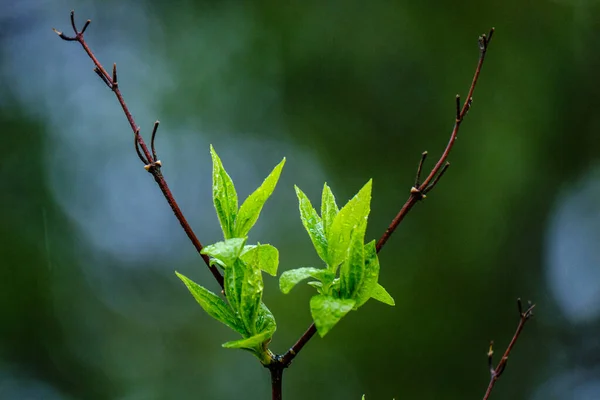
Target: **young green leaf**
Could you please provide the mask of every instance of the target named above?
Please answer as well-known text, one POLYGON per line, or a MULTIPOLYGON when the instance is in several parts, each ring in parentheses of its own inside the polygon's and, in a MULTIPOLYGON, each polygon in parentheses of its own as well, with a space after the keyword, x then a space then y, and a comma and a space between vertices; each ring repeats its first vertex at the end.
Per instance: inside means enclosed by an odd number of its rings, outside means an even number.
POLYGON ((327 240, 324 233, 322 221, 306 195, 296 186, 295 187, 296 192, 299 202, 299 206, 302 222, 309 235, 318 255, 323 261, 327 262, 327 240))
POLYGON ((245 336, 247 332, 242 322, 236 317, 227 303, 212 292, 192 281, 183 275, 176 272, 176 275, 181 279, 195 299, 208 314, 226 325, 235 331, 245 336))
POLYGON ((327 240, 328 245, 327 262, 329 266, 332 270, 336 271, 338 266, 347 258, 352 232, 355 227, 360 224, 365 224, 370 211, 370 206, 372 183, 370 179, 364 186, 339 212, 335 217, 330 227, 327 232, 327 240))
MULTIPOLYGON (((245 274, 245 264, 238 259, 230 264, 224 271, 224 289, 228 302, 235 313, 239 316, 240 314, 240 309, 242 294, 242 290, 245 274)), ((249 329, 248 332, 252 332, 249 329)))
POLYGON ((355 226, 352 232, 348 256, 341 266, 340 271, 340 297, 345 298, 354 298, 355 294, 363 283, 365 265, 364 250, 364 240, 366 229, 366 221, 355 226))
POLYGON ((238 209, 238 200, 236 190, 230 177, 225 170, 220 159, 211 144, 210 151, 213 163, 213 172, 212 176, 213 190, 213 201, 225 239, 234 238, 234 226, 238 209))
POLYGON ((334 325, 338 323, 340 319, 353 309, 355 301, 351 299, 337 299, 331 296, 319 295, 311 297, 310 304, 311 314, 319 334, 322 338, 332 329, 334 325))
POLYGON ((213 258, 217 260, 219 265, 225 268, 231 266, 240 255, 244 247, 247 238, 233 238, 207 246, 202 249, 201 253, 213 258))
POLYGON ((325 182, 322 194, 321 209, 321 215, 324 233, 326 235, 335 217, 338 213, 339 209, 336 203, 335 198, 329 186, 325 182))
POLYGON ((263 343, 271 338, 274 332, 270 331, 265 331, 258 334, 247 338, 234 341, 227 342, 222 345, 222 347, 227 348, 237 348, 250 350, 254 352, 258 356, 263 343))
POLYGON ((286 161, 285 157, 272 171, 257 190, 250 195, 244 202, 240 208, 236 218, 235 225, 234 236, 239 237, 246 236, 252 227, 256 222, 265 203, 273 192, 280 176, 283 167, 286 161))
POLYGON ((264 303, 261 302, 260 308, 258 314, 256 325, 257 332, 260 333, 267 331, 275 332, 277 325, 274 316, 264 303))
POLYGON ((239 258, 234 264, 239 266, 244 272, 244 276, 242 282, 239 307, 238 311, 249 333, 256 334, 256 322, 262 298, 263 286, 262 274, 260 269, 252 268, 247 265, 239 258))
POLYGON ((395 306, 395 302, 391 295, 387 292, 385 288, 383 288, 380 284, 376 284, 374 288, 371 293, 371 297, 376 300, 388 305, 393 306, 395 306))
POLYGON ((333 273, 326 269, 321 269, 310 267, 304 267, 286 271, 281 275, 279 283, 280 289, 284 294, 288 294, 294 286, 303 280, 311 277, 320 281, 326 281, 329 285, 335 277, 333 273))
POLYGON ((260 244, 256 245, 245 246, 240 257, 247 265, 253 266, 273 276, 276 276, 279 262, 279 252, 274 246, 267 244, 260 244))
POLYGON ((374 240, 364 245, 364 257, 365 261, 363 282, 359 287, 354 297, 356 301, 355 309, 361 307, 371 296, 371 294, 378 282, 380 266, 377 254, 375 241, 374 240))

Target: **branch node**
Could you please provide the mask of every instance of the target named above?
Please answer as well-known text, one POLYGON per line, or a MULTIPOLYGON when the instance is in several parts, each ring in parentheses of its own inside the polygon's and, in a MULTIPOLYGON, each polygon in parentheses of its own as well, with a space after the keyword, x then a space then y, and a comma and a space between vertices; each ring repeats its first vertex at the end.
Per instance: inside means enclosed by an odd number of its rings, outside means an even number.
POLYGON ((153 174, 154 170, 158 169, 163 166, 160 160, 158 160, 151 163, 144 165, 144 169, 149 172, 153 174))
POLYGON ((416 187, 412 187, 410 191, 411 195, 415 197, 418 201, 422 200, 426 198, 426 195, 420 190, 416 187))

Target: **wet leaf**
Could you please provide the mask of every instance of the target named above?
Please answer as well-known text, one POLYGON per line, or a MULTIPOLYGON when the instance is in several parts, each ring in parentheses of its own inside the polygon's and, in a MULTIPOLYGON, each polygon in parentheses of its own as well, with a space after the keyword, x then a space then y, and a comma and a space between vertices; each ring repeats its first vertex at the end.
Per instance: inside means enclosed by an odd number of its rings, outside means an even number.
POLYGON ((333 297, 324 295, 316 295, 311 298, 310 303, 311 314, 315 323, 318 332, 321 337, 324 337, 346 314, 352 310, 355 304, 355 301, 350 299, 337 299, 333 297))
POLYGON ((245 246, 240 257, 245 263, 253 268, 257 268, 273 276, 276 276, 279 262, 279 252, 275 247, 269 244, 260 244, 256 245, 245 246))
POLYGON ((181 279, 195 299, 208 314, 229 327, 233 330, 243 335, 247 335, 247 332, 242 322, 236 317, 227 303, 218 296, 205 288, 197 284, 183 275, 176 272, 176 275, 181 279))
POLYGON ((337 271, 337 267, 347 258, 352 233, 356 226, 362 224, 366 224, 370 209, 372 181, 371 179, 364 186, 339 212, 335 217, 327 233, 327 237, 326 241, 328 245, 327 262, 329 266, 333 271, 337 271))
POLYGON ((338 214, 339 210, 335 200, 335 198, 329 186, 325 182, 322 194, 321 207, 321 215, 323 230, 326 235, 336 215, 338 214))
POLYGON ((246 238, 233 238, 207 246, 202 249, 201 253, 206 255, 219 261, 218 264, 225 268, 232 265, 239 256, 244 248, 246 238))
POLYGON ((217 214, 225 239, 234 238, 234 228, 238 206, 238 200, 236 191, 233 183, 230 177, 225 170, 221 161, 211 144, 210 151, 213 163, 212 183, 213 185, 213 201, 217 214))
POLYGON ((311 240, 316 251, 319 256, 323 261, 327 262, 327 242, 323 228, 323 225, 321 219, 308 198, 296 185, 295 188, 299 202, 299 206, 302 222, 311 239, 311 240))
POLYGON ((234 236, 239 237, 245 237, 256 222, 265 203, 274 191, 286 159, 284 158, 271 172, 258 189, 249 196, 244 202, 240 208, 236 218, 235 225, 234 236))
POLYGON ((313 278, 321 281, 325 280, 331 282, 335 276, 328 270, 309 267, 304 267, 286 271, 281 275, 279 283, 281 291, 285 294, 289 293, 294 286, 303 280, 309 278, 313 278))

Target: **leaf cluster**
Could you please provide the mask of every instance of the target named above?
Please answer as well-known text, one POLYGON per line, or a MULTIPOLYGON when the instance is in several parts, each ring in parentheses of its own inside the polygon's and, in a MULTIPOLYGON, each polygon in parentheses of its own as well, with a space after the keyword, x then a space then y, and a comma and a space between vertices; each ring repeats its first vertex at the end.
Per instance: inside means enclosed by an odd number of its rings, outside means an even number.
POLYGON ((347 313, 364 305, 370 297, 390 305, 394 305, 394 300, 378 282, 380 268, 375 241, 364 244, 371 199, 372 180, 369 180, 360 190, 343 208, 339 209, 331 189, 325 184, 322 193, 320 216, 308 198, 299 188, 295 186, 302 222, 317 253, 325 265, 324 268, 304 267, 284 272, 280 278, 280 289, 287 294, 296 284, 305 279, 313 278, 307 283, 316 288, 318 294, 312 297, 310 301, 311 314, 320 335, 325 336, 347 313))
MULTIPOLYGON (((225 299, 178 273, 177 274, 203 309, 210 315, 241 335, 241 339, 224 343, 223 347, 244 349, 252 352, 266 365, 272 362, 274 356, 267 347, 276 329, 276 320, 262 300, 264 287, 262 272, 275 276, 279 265, 279 251, 270 244, 247 245, 248 233, 256 222, 264 205, 275 189, 285 162, 285 158, 276 166, 260 186, 239 207, 237 193, 232 180, 224 168, 221 160, 211 145, 210 150, 213 162, 212 183, 212 193, 213 201, 223 234, 224 240, 203 248, 202 253, 209 256, 210 265, 219 267, 223 271, 225 299)), ((378 282, 380 266, 374 241, 364 244, 371 199, 371 180, 340 210, 331 189, 325 184, 323 189, 320 216, 307 197, 299 188, 295 186, 302 222, 307 231, 317 253, 324 264, 324 268, 304 267, 284 272, 280 278, 280 290, 287 294, 296 284, 305 279, 312 278, 308 284, 316 288, 318 294, 310 299, 311 314, 320 336, 324 336, 349 312, 363 306, 368 299, 373 298, 387 304, 394 305, 394 300, 378 282)))
POLYGON ((276 276, 279 260, 279 254, 276 248, 268 244, 247 245, 247 235, 256 222, 265 203, 273 192, 285 163, 285 158, 278 164, 259 187, 238 207, 238 196, 232 180, 225 170, 220 159, 211 145, 211 153, 213 164, 212 185, 213 201, 225 240, 203 248, 202 253, 210 256, 210 263, 221 268, 224 274, 224 293, 227 301, 181 274, 177 273, 197 301, 207 313, 241 335, 242 339, 225 343, 222 347, 246 349, 252 352, 266 365, 271 359, 267 347, 276 329, 276 322, 274 316, 262 301, 264 287, 262 276, 263 271, 271 275, 276 276))

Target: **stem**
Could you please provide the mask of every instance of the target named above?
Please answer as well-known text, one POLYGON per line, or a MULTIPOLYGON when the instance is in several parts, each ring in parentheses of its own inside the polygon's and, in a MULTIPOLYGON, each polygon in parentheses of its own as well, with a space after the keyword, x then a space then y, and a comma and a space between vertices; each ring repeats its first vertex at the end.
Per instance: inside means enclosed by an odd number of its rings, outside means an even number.
POLYGON ((296 356, 314 335, 317 331, 316 326, 313 322, 296 343, 281 357, 281 361, 285 367, 288 367, 296 356))
MULTIPOLYGON (((160 161, 156 159, 156 154, 152 145, 152 154, 143 139, 139 134, 139 129, 133 117, 126 104, 117 82, 116 64, 113 65, 113 73, 110 75, 95 56, 85 40, 83 33, 91 21, 87 20, 82 30, 78 31, 75 24, 74 17, 74 11, 71 11, 71 22, 75 35, 72 37, 65 35, 61 32, 54 30, 63 40, 79 42, 88 56, 95 65, 95 72, 101 77, 104 82, 114 93, 121 106, 124 113, 135 136, 136 143, 136 150, 140 146, 145 157, 140 156, 145 165, 146 170, 151 173, 173 212, 189 239, 208 267, 214 277, 223 289, 224 285, 223 277, 216 267, 210 265, 210 261, 208 256, 200 253, 203 247, 193 230, 187 221, 172 194, 160 169, 160 161)), ((153 143, 154 137, 158 123, 156 123, 152 138, 153 143)))
POLYGON ((490 381, 484 395, 483 400, 488 400, 491 393, 496 383, 505 370, 509 356, 515 345, 526 323, 533 315, 533 310, 536 305, 530 305, 528 309, 523 312, 522 309, 521 301, 519 298, 517 302, 519 308, 520 318, 517 328, 498 365, 494 369, 492 360, 493 354, 493 342, 490 346, 488 354, 490 369, 490 381))
POLYGON ((282 400, 282 381, 283 371, 285 367, 280 363, 272 363, 269 367, 271 377, 272 395, 272 400, 282 400))
MULTIPOLYGON (((425 194, 431 190, 437 183, 437 181, 432 182, 437 174, 443 168, 456 140, 461 125, 471 106, 474 92, 486 55, 488 46, 494 32, 494 28, 492 28, 487 36, 485 35, 480 36, 479 41, 480 52, 478 61, 470 87, 466 99, 461 108, 460 103, 460 98, 457 94, 457 110, 456 117, 452 132, 448 143, 443 153, 423 183, 419 187, 414 187, 409 197, 401 209, 377 243, 376 247, 378 252, 382 248, 408 213, 417 202, 423 199, 425 194)), ((420 175, 420 166, 417 174, 420 175)))

